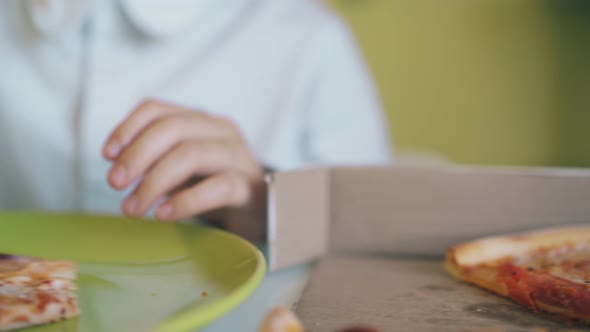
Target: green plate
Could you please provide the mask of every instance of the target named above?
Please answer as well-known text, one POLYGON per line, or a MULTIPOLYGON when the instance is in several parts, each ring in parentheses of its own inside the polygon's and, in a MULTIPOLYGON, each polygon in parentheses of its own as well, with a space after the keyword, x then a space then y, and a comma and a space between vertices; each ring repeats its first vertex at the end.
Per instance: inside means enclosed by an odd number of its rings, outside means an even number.
POLYGON ((56 214, 28 212, 0 212, 0 253, 39 256, 50 259, 69 259, 79 264, 78 286, 81 314, 79 318, 24 330, 28 332, 93 332, 194 331, 207 325, 236 307, 254 291, 264 276, 266 269, 264 257, 253 245, 237 236, 204 226, 183 224, 164 224, 148 220, 134 220, 112 216, 56 214))

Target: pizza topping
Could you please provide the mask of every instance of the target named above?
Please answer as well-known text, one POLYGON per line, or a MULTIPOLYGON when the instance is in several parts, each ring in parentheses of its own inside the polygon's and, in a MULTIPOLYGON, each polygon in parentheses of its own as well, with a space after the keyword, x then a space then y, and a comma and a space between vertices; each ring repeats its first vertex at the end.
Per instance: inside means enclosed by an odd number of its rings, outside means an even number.
POLYGON ((18 315, 16 315, 13 317, 13 321, 19 323, 27 322, 28 320, 27 316, 22 314, 18 315))
POLYGON ((532 289, 531 293, 531 297, 540 302, 546 304, 561 308, 568 308, 573 311, 585 315, 590 315, 590 291, 583 285, 564 279, 545 274, 532 274, 528 281, 532 289))
MULTIPOLYGON (((512 299, 536 312, 539 310, 539 302, 548 305, 560 308, 568 308, 582 315, 590 315, 590 290, 585 283, 579 283, 539 270, 532 270, 528 268, 524 268, 510 263, 505 263, 498 266, 497 271, 497 282, 505 285, 508 290, 508 294, 512 299)), ((489 270, 489 266, 485 265, 486 270, 489 270)), ((475 271, 477 267, 469 269, 475 271)))
POLYGON ((72 284, 69 280, 61 278, 56 278, 52 279, 47 279, 42 281, 38 287, 41 290, 75 290, 72 288, 72 284))
POLYGON ((561 246, 553 248, 542 248, 538 249, 528 257, 512 260, 516 265, 523 266, 527 266, 527 270, 531 272, 535 271, 547 273, 578 283, 584 283, 590 279, 590 247, 586 246, 576 249, 577 247, 573 245, 561 246), (543 252, 547 256, 542 256, 543 252))
POLYGON ((32 278, 28 276, 22 275, 16 275, 14 276, 8 277, 4 279, 4 282, 9 284, 12 283, 30 283, 32 280, 32 278))
POLYGON ((55 298, 53 296, 46 292, 42 292, 38 294, 38 298, 37 309, 43 311, 49 304, 55 300, 55 298))
POLYGON ((499 267, 499 273, 498 275, 499 281, 504 283, 508 289, 510 296, 516 301, 534 310, 536 310, 535 304, 530 297, 530 291, 526 282, 526 270, 511 264, 504 264, 499 267))

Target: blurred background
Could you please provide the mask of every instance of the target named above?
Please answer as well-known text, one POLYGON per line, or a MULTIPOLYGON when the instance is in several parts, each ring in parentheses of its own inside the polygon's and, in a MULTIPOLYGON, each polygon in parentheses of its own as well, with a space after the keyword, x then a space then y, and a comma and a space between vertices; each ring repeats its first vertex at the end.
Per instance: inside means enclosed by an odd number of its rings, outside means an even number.
POLYGON ((379 86, 398 153, 406 157, 419 155, 444 159, 454 163, 531 166, 562 166, 583 167, 590 166, 590 1, 505 0, 325 0, 341 13, 351 26, 370 65, 379 86))

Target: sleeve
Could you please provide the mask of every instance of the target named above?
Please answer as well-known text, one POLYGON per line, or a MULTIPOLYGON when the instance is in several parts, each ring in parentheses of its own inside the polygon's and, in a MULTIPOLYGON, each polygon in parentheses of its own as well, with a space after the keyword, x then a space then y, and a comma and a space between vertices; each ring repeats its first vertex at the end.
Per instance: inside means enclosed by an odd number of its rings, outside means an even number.
POLYGON ((393 148, 388 126, 378 93, 368 68, 349 28, 339 18, 334 17, 322 27, 314 45, 314 58, 311 78, 308 83, 305 119, 306 123, 305 144, 307 157, 315 164, 331 165, 388 164, 393 161, 393 148))

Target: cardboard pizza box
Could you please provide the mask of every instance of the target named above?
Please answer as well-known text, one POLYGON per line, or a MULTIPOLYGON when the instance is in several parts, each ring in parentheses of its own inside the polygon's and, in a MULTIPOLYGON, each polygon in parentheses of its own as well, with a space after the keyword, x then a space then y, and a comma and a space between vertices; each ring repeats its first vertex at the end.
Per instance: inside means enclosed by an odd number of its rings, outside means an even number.
POLYGON ((313 168, 273 174, 269 179, 269 269, 276 270, 308 262, 316 263, 309 282, 295 310, 312 332, 331 332, 339 327, 365 322, 386 331, 528 331, 540 328, 554 330, 565 326, 534 314, 510 301, 473 286, 458 282, 443 271, 442 262, 446 250, 450 245, 484 236, 502 234, 569 224, 582 224, 590 222, 590 171, 576 169, 505 168, 485 167, 439 166, 435 167, 357 167, 313 168))

